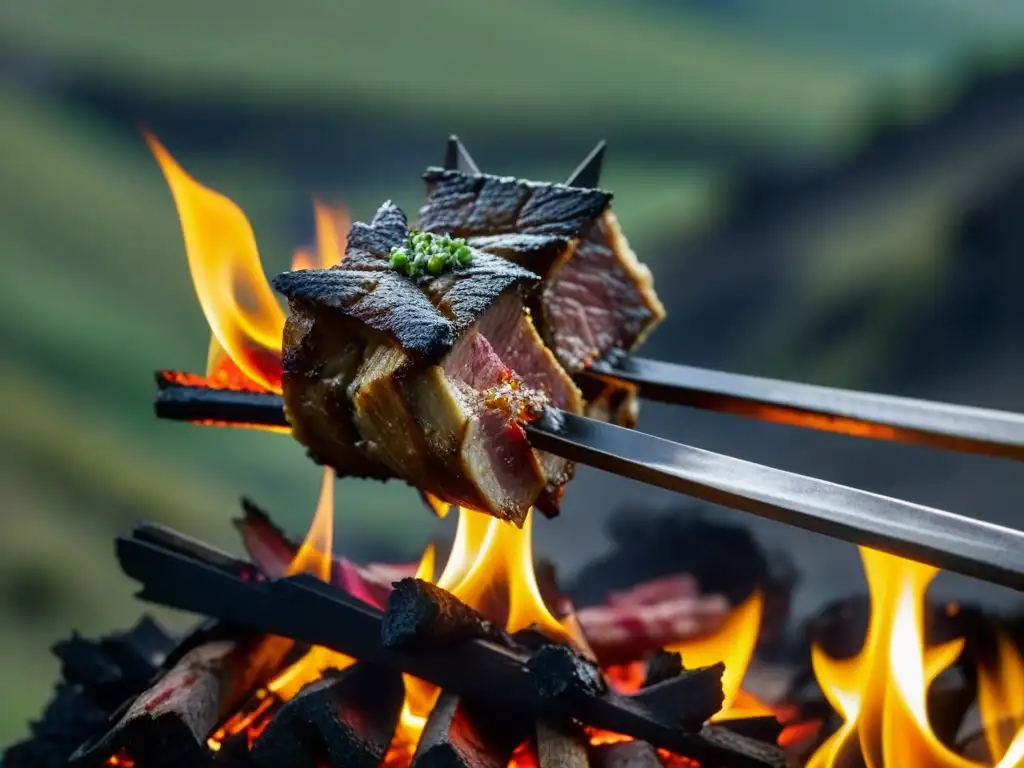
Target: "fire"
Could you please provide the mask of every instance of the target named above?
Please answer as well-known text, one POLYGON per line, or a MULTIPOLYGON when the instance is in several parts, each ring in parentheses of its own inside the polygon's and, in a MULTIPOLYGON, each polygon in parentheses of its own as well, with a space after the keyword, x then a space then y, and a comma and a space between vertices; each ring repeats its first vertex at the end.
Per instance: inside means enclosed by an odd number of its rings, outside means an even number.
POLYGON ((772 714, 771 710, 759 702, 752 696, 741 691, 741 685, 756 646, 763 608, 763 598, 760 592, 756 592, 731 613, 718 632, 711 636, 692 639, 672 646, 668 650, 679 651, 687 667, 694 668, 722 662, 726 665, 723 676, 724 704, 722 710, 712 719, 717 720, 772 714))
MULTIPOLYGON (((867 549, 861 549, 873 608, 863 648, 852 660, 829 659, 818 647, 812 650, 813 670, 828 700, 844 723, 810 758, 807 768, 835 768, 853 753, 868 768, 986 768, 952 752, 932 731, 927 712, 927 688, 961 654, 962 640, 927 648, 923 638, 924 595, 937 572, 932 568, 867 549)), ((265 276, 252 228, 242 210, 227 198, 195 181, 151 135, 145 137, 167 180, 177 206, 194 287, 212 332, 207 364, 207 377, 219 386, 281 392, 281 347, 285 316, 265 276)), ((586 653, 589 649, 576 623, 558 620, 544 603, 533 567, 531 514, 520 530, 474 510, 460 508, 457 531, 451 554, 435 581, 434 550, 428 546, 417 572, 418 577, 438 584, 513 632, 531 626, 586 653)), ((1010 641, 1000 637, 996 659, 979 669, 979 705, 994 768, 1024 767, 1024 660, 1010 641)), ((764 714, 771 711, 740 688, 757 641, 763 603, 761 594, 754 594, 732 614, 717 634, 675 645, 689 668, 724 661, 725 706, 715 719, 764 714)), ((211 749, 219 749, 225 736, 245 732, 251 740, 264 727, 275 704, 288 699, 328 668, 346 668, 354 660, 323 648, 315 648, 269 683, 246 712, 236 714, 210 738, 211 749)), ((333 473, 326 471, 314 521, 289 571, 331 579, 334 498, 333 473)), ((350 222, 345 211, 314 202, 317 249, 296 251, 294 269, 326 267, 339 263, 350 222)), ((410 755, 439 692, 433 686, 405 675, 406 699, 391 755, 410 755)), ((639 664, 622 670, 623 680, 634 686, 640 682, 639 664)), ((128 755, 112 756, 107 765, 131 765, 128 755)), ((431 505, 442 518, 449 506, 431 498, 431 505)), ((621 739, 613 734, 594 733, 594 741, 621 739)), ((862 427, 851 423, 840 430, 853 432, 862 427)))
MULTIPOLYGON (((168 182, 177 207, 193 282, 200 304, 212 332, 207 364, 207 377, 226 386, 281 393, 281 349, 285 315, 266 278, 252 228, 244 212, 230 199, 202 185, 184 170, 154 136, 146 134, 145 138, 168 182)), ((340 263, 350 222, 347 212, 314 201, 317 247, 315 256, 302 249, 295 254, 292 269, 323 268, 340 263)))
MULTIPOLYGON (((496 620, 503 615, 505 628, 511 633, 532 626, 555 640, 565 642, 585 651, 587 647, 583 636, 555 618, 543 601, 535 576, 532 551, 532 511, 527 517, 521 530, 485 514, 460 506, 455 539, 447 563, 435 583, 451 592, 464 602, 496 620)), ((396 741, 406 750, 415 746, 427 718, 439 695, 439 689, 406 674, 406 697, 401 720, 401 731, 396 741)), ((433 549, 429 547, 419 565, 417 577, 433 582, 433 549)))
MULTIPOLYGON (((979 768, 979 764, 961 757, 940 741, 930 725, 927 709, 927 692, 932 681, 955 661, 963 646, 962 639, 929 648, 925 647, 923 627, 926 590, 938 572, 934 568, 861 547, 872 607, 870 623, 863 647, 855 657, 845 660, 830 659, 818 648, 812 649, 813 670, 830 704, 843 718, 843 726, 812 755, 807 768, 831 768, 842 763, 844 755, 858 750, 867 768, 895 766, 902 768, 979 768)), ((990 714, 1006 712, 1005 703, 1016 703, 1018 694, 1007 691, 1008 701, 995 699, 1008 686, 1015 689, 1022 682, 1013 665, 1022 663, 1015 650, 999 673, 1013 675, 1009 681, 983 681, 981 700, 987 700, 990 714)), ((1011 743, 991 733, 999 725, 990 721, 985 723, 989 744, 1004 747, 994 753, 997 768, 1014 768, 1024 757, 1024 731, 1019 731, 1011 743)))
MULTIPOLYGON (((308 573, 328 583, 331 579, 334 518, 334 472, 328 468, 324 473, 317 509, 309 530, 299 550, 288 569, 288 575, 308 573)), ((344 669, 355 662, 352 658, 317 645, 299 661, 287 669, 267 686, 269 691, 286 700, 294 697, 303 686, 319 678, 327 668, 344 669)))

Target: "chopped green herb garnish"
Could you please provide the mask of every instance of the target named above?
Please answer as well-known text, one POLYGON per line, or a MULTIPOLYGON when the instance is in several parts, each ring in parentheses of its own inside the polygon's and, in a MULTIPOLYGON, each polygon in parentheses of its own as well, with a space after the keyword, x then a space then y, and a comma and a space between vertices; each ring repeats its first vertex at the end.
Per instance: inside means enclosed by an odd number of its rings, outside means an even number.
POLYGON ((464 239, 424 232, 412 231, 405 246, 392 248, 389 258, 390 267, 412 276, 426 272, 432 275, 440 275, 448 268, 469 265, 472 261, 472 252, 464 239))

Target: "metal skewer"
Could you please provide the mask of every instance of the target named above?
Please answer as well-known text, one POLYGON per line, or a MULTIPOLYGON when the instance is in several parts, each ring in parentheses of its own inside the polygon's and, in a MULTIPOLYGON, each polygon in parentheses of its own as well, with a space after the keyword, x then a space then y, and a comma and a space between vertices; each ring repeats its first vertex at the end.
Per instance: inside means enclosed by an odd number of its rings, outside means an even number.
MULTIPOLYGON (((635 480, 820 533, 1024 591, 1024 533, 946 512, 729 457, 583 417, 550 409, 542 420, 526 426, 531 443, 542 450, 635 480)), ((163 417, 230 425, 226 414, 238 415, 244 425, 285 423, 282 400, 277 395, 190 387, 187 401, 174 400, 175 409, 160 409, 159 403, 177 388, 167 387, 158 394, 158 412, 163 417)))
POLYGON ((550 410, 541 420, 527 426, 528 436, 535 447, 615 474, 753 514, 1019 590, 1024 592, 1024 533, 955 514, 756 464, 560 411, 550 410))
POLYGON ((1008 412, 855 391, 744 375, 624 356, 619 361, 594 363, 590 371, 603 377, 635 385, 644 399, 751 417, 761 420, 869 438, 917 444, 957 451, 983 454, 1024 460, 1024 415, 1008 412))

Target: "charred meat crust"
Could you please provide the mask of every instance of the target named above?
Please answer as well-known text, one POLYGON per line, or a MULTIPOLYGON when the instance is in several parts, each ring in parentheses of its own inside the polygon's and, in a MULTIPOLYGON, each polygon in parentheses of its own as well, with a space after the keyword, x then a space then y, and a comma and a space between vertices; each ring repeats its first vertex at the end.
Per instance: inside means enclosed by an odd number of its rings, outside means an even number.
POLYGON ((460 333, 470 326, 499 295, 517 285, 527 288, 537 285, 540 279, 536 274, 499 257, 476 251, 469 266, 438 276, 421 276, 414 281, 392 269, 387 261, 390 249, 403 244, 409 233, 405 214, 392 203, 386 202, 379 210, 370 224, 355 223, 350 231, 347 250, 342 264, 328 269, 285 272, 273 280, 274 288, 290 300, 301 300, 311 304, 336 309, 341 313, 393 338, 404 349, 430 359, 435 359, 452 348, 460 333))
MULTIPOLYGON (((550 514, 557 505, 557 487, 569 479, 573 468, 567 461, 532 450, 519 422, 521 405, 543 391, 548 402, 578 413, 583 409, 579 391, 541 340, 523 303, 524 295, 541 281, 535 273, 497 256, 473 248, 471 262, 434 275, 409 276, 390 266, 390 250, 406 243, 409 233, 404 213, 387 202, 370 223, 353 225, 344 261, 331 269, 290 272, 279 276, 273 284, 289 299, 291 311, 285 328, 284 399, 295 437, 308 448, 311 456, 345 474, 380 478, 399 477, 450 502, 481 509, 519 525, 538 496, 550 514)), ((557 238, 541 236, 531 245, 550 249, 557 238)))
POLYGON ((560 236, 574 238, 590 223, 607 209, 612 199, 611 193, 601 190, 570 187, 561 184, 539 183, 508 177, 467 173, 431 168, 425 174, 430 202, 420 211, 420 225, 424 231, 443 232, 460 237, 503 234, 560 236))

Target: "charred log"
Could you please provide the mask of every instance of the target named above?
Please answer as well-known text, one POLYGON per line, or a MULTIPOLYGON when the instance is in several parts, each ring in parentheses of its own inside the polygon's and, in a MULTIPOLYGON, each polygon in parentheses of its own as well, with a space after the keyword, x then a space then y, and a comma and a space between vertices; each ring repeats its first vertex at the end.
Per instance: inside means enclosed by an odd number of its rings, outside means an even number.
POLYGON ((732 768, 760 768, 783 765, 781 751, 736 735, 706 727, 697 733, 657 717, 639 702, 609 692, 599 668, 566 647, 547 646, 530 657, 524 651, 474 639, 454 647, 412 652, 383 646, 380 612, 304 574, 275 580, 254 579, 240 561, 223 562, 226 556, 212 549, 207 556, 196 546, 186 553, 149 534, 145 525, 132 535, 118 540, 118 556, 125 572, 143 583, 142 599, 213 616, 268 634, 290 637, 418 677, 451 693, 505 709, 529 711, 537 717, 572 717, 583 724, 639 738, 683 756, 711 764, 727 764, 732 768))
POLYGON ((309 685, 283 707, 252 747, 252 760, 259 768, 306 768, 317 765, 326 765, 332 768, 373 768, 380 764, 387 750, 400 716, 404 693, 401 676, 393 671, 367 664, 358 664, 340 672, 326 674, 323 679, 309 685))
POLYGON ((607 684, 599 667, 567 646, 550 644, 542 647, 531 655, 526 666, 535 686, 537 694, 541 699, 560 702, 584 697, 600 695, 607 690, 607 684))
POLYGON ((131 630, 94 641, 76 635, 55 645, 53 651, 61 662, 62 682, 56 686, 53 698, 46 708, 41 719, 31 724, 29 738, 8 748, 4 755, 4 765, 10 768, 63 768, 71 755, 82 743, 94 738, 107 727, 111 714, 125 700, 143 691, 176 641, 149 617, 143 617, 131 630))
POLYGON ((216 641, 201 646, 189 652, 154 685, 116 714, 113 726, 103 735, 82 745, 71 757, 71 764, 87 766, 100 764, 112 755, 126 749, 139 768, 166 766, 199 765, 208 758, 207 739, 219 721, 243 701, 250 688, 249 658, 253 647, 250 642, 216 641))
POLYGON ((720 723, 720 727, 748 738, 776 745, 784 727, 774 715, 768 715, 725 720, 720 723))
POLYGON ((724 694, 722 686, 722 676, 725 670, 725 664, 719 663, 706 667, 693 670, 683 670, 675 676, 644 688, 632 696, 632 700, 641 703, 663 721, 678 723, 689 729, 699 730, 702 724, 720 710, 724 702, 724 694))
POLYGON ((428 719, 412 762, 412 768, 506 768, 514 750, 526 734, 528 721, 516 714, 462 699, 452 694, 444 694, 438 700, 428 719))
POLYGON ((661 768, 662 763, 655 749, 649 743, 638 741, 626 741, 601 745, 591 748, 591 764, 593 768, 661 768))
POLYGON ((644 680, 642 684, 642 688, 648 688, 664 681, 672 679, 680 675, 684 670, 681 654, 677 652, 662 651, 654 654, 648 662, 644 680))
POLYGON ((512 642, 507 634, 477 611, 464 603, 447 590, 420 579, 409 578, 398 581, 388 598, 382 621, 382 642, 386 648, 416 648, 443 647, 474 639, 490 640, 507 646, 512 642))
POLYGON ((535 743, 539 768, 585 768, 589 765, 588 756, 589 740, 584 730, 571 720, 562 722, 541 720, 537 722, 535 732, 535 743))

